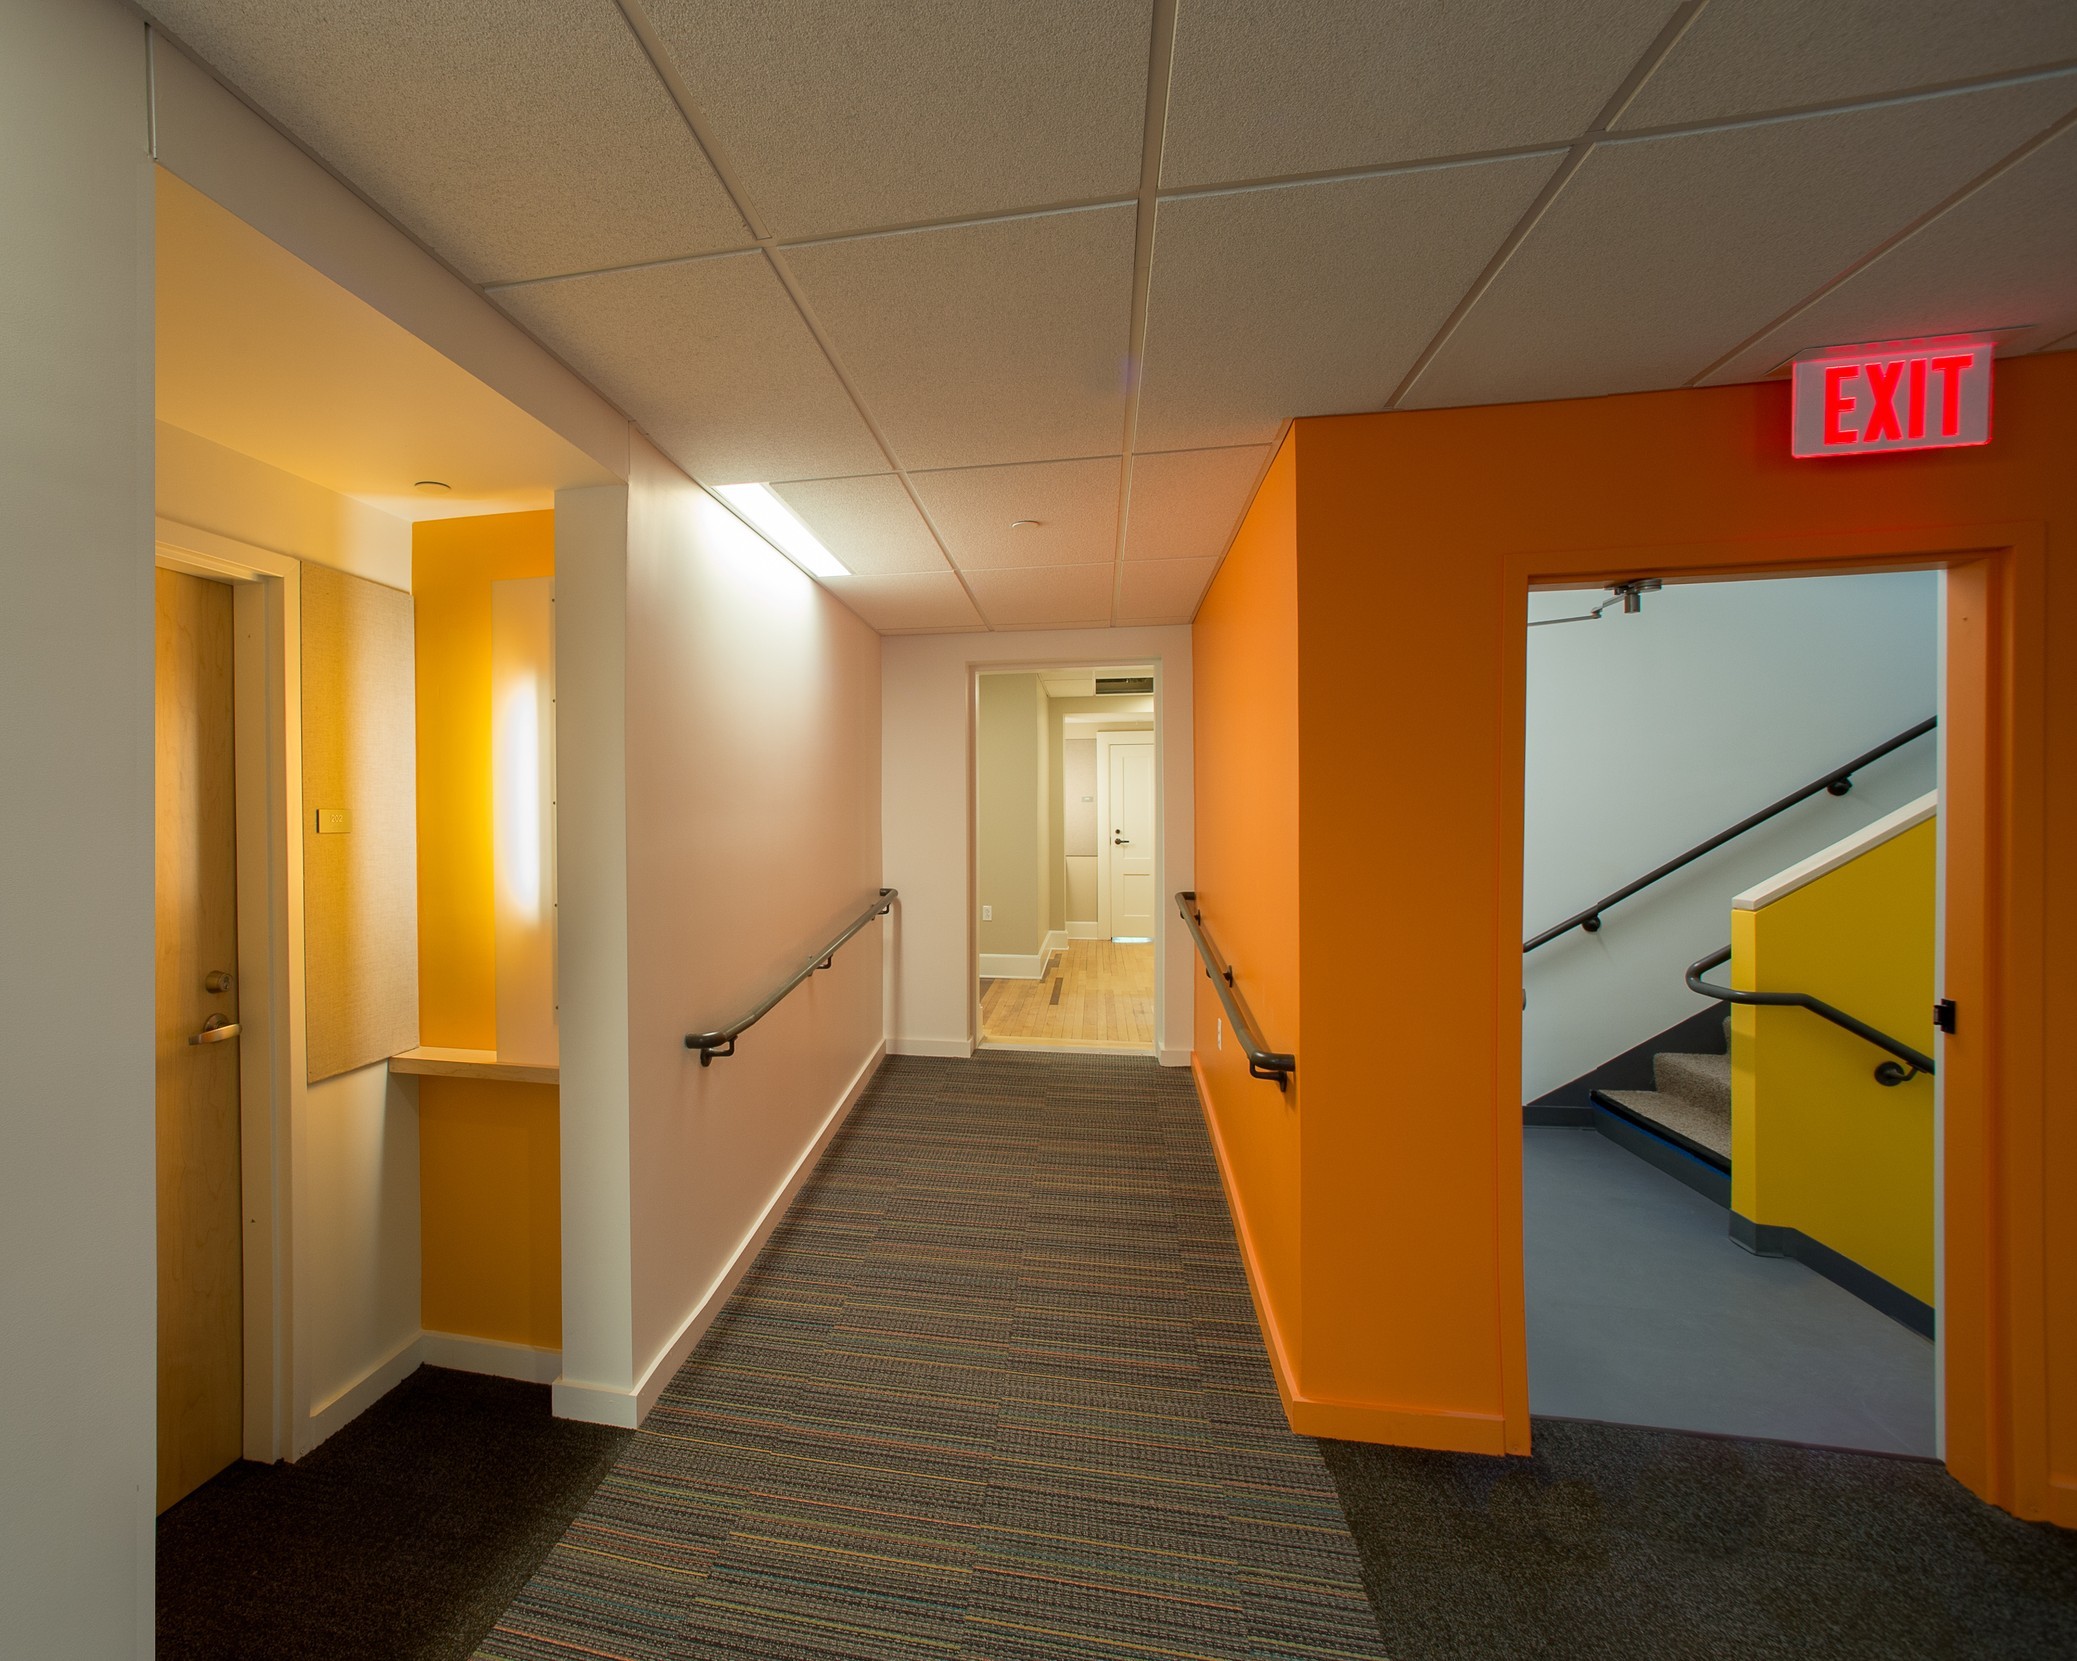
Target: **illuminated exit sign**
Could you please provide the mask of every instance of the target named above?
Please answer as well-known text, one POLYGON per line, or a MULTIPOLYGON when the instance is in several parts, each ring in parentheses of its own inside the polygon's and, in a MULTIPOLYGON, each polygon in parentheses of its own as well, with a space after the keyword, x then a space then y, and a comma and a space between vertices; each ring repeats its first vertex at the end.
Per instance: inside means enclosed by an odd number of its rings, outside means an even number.
POLYGON ((1792 452, 1797 458, 1822 457, 1986 444, 1991 436, 1992 341, 1981 337, 1959 336, 1821 349, 1798 357, 1793 364, 1794 406, 1792 452))

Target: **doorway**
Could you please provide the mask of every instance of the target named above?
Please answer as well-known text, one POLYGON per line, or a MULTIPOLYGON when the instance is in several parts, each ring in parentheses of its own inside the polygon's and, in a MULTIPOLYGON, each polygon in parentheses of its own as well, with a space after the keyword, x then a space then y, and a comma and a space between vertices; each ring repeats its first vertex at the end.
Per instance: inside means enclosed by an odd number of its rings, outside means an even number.
POLYGON ((975 896, 977 1029, 982 1046, 1151 1054, 1155 1049, 1159 796, 1154 675, 1151 666, 1124 664, 975 674, 975 896))
POLYGON ((1931 1060, 1939 920, 1941 574, 1922 571, 1679 583, 1648 578, 1531 595, 1526 643, 1524 760, 1523 1164, 1529 1408, 1537 1414, 1932 1457, 1939 1455, 1936 1081, 1931 1060), (1846 1014, 1859 1031, 1803 1004, 1737 1002, 1794 993, 1846 1014))

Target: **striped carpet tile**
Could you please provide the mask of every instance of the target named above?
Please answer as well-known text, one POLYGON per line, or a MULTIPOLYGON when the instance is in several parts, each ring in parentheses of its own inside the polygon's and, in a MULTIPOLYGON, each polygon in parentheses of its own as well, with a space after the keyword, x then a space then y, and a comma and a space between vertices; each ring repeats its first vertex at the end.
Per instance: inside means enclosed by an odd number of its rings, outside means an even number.
POLYGON ((1318 1449, 1283 1423, 1189 1075, 1148 1062, 1008 1052, 958 1062, 891 1057, 765 1252, 596 1493, 479 1650, 479 1661, 934 1658, 980 1661, 1263 1661, 1382 1656, 1352 1542, 1318 1449))

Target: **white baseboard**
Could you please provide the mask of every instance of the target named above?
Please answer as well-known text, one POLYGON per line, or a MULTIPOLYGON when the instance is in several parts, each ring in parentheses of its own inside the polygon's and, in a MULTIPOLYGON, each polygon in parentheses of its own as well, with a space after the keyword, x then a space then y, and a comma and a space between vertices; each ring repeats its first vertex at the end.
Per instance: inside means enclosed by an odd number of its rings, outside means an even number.
POLYGON ((1042 944, 1040 955, 1042 963, 1055 952, 1065 950, 1069 942, 1070 937, 1065 929, 1054 929, 1047 934, 1042 944))
POLYGON ((536 1383, 553 1383, 561 1372, 561 1351, 463 1335, 429 1331, 422 1334, 420 1356, 425 1365, 536 1383))
POLYGON ((887 1054, 898 1056, 957 1059, 971 1059, 976 1047, 972 1039, 897 1038, 888 1041, 887 1054))
POLYGON ((638 1427, 681 1365, 716 1318, 813 1173, 817 1162, 863 1095, 890 1048, 885 1042, 877 1045, 754 1224, 672 1338, 646 1367, 632 1390, 560 1379, 554 1381, 552 1401, 555 1416, 628 1428, 638 1427))
POLYGON ((1160 1065, 1171 1067, 1189 1067, 1194 1052, 1189 1047, 1176 1047, 1162 1046, 1157 1049, 1157 1060, 1160 1065))
POLYGON ((1043 954, 980 954, 978 961, 978 975, 984 979, 1021 979, 1034 980, 1041 977, 1043 966, 1043 954))
POLYGON ((300 1459, 357 1417, 421 1365, 421 1334, 414 1333, 343 1389, 311 1407, 304 1421, 295 1427, 290 1459, 300 1459))
POLYGON ((1107 933, 1098 921, 1071 921, 1066 924, 1065 934, 1068 940, 1092 940, 1108 938, 1107 933))

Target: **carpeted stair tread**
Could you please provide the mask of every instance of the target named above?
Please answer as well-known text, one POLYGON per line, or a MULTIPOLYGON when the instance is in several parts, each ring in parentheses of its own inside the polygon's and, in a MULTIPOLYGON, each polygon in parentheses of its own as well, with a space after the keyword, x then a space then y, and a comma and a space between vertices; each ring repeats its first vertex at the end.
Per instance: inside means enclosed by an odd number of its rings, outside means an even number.
POLYGON ((1682 1097, 1698 1107, 1721 1112, 1728 1122, 1731 1096, 1730 1057, 1719 1054, 1663 1052, 1652 1058, 1656 1090, 1660 1093, 1682 1097))
POLYGON ((1594 1093, 1618 1104, 1638 1118, 1672 1132, 1729 1160, 1731 1153, 1731 1129, 1728 1099, 1721 1106, 1662 1091, 1608 1091, 1594 1093))

